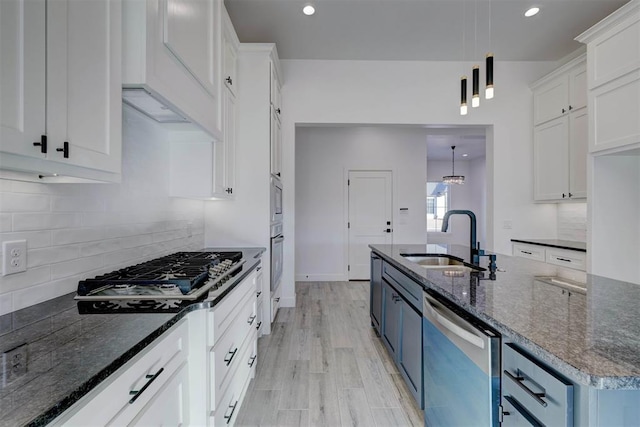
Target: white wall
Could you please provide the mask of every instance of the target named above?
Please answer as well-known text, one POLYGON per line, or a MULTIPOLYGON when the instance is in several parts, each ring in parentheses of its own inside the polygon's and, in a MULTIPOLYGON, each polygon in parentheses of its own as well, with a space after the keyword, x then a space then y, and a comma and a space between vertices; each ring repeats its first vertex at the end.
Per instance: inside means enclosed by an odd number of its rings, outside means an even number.
POLYGON ((18 181, 0 180, 0 241, 27 239, 28 268, 26 272, 0 277, 0 315, 32 305, 76 290, 79 280, 177 251, 202 249, 204 239, 203 202, 168 197, 168 143, 160 126, 146 117, 125 108, 123 124, 123 171, 121 184, 43 184, 18 181))
POLYGON ((393 197, 392 222, 394 243, 426 243, 425 190, 426 129, 403 127, 297 127, 296 132, 295 221, 295 280, 347 280, 348 242, 346 231, 346 176, 349 170, 392 170, 393 197), (399 208, 408 208, 408 214, 400 216, 399 208))
MULTIPOLYGON (((486 215, 485 207, 486 193, 485 158, 479 158, 472 161, 460 160, 455 161, 456 174, 465 175, 465 183, 461 185, 450 185, 450 199, 451 205, 448 209, 463 209, 470 210, 475 213, 477 220, 477 241, 481 243, 481 248, 486 248, 486 223, 488 219, 486 215)), ((469 246, 470 221, 467 216, 454 215, 450 219, 450 232, 446 233, 432 232, 428 233, 428 243, 448 243, 469 246)), ((451 161, 427 160, 427 181, 441 181, 443 176, 451 174, 451 161)))
MULTIPOLYGON (((555 62, 495 62, 495 98, 490 101, 483 100, 480 108, 471 110, 468 116, 459 116, 459 76, 470 72, 473 63, 400 61, 326 61, 290 60, 282 62, 283 74, 283 173, 287 176, 295 176, 295 126, 302 123, 403 124, 494 125, 488 133, 487 145, 493 154, 492 163, 486 165, 490 176, 487 211, 491 221, 487 229, 487 247, 501 253, 511 253, 510 238, 518 234, 542 238, 556 236, 556 207, 551 205, 537 205, 532 203, 532 95, 528 85, 554 68, 555 62), (513 221, 513 229, 507 230, 501 228, 504 219, 513 221)), ((293 241, 289 240, 285 249, 285 267, 283 282, 292 284, 283 291, 285 297, 294 297, 293 279, 295 260, 293 241)), ((293 236, 295 228, 295 200, 288 197, 285 201, 284 235, 293 236)), ((285 191, 290 195, 295 193, 295 182, 285 180, 285 191)))

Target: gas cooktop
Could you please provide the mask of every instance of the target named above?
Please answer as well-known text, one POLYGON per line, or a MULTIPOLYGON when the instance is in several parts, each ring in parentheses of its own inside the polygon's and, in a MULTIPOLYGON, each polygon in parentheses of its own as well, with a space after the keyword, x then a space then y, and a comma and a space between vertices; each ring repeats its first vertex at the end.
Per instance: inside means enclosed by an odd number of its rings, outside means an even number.
POLYGON ((241 271, 244 261, 242 252, 179 252, 92 278, 80 281, 75 299, 79 301, 80 312, 103 312, 178 311, 185 306, 206 297, 209 291, 220 288, 232 277, 241 271))

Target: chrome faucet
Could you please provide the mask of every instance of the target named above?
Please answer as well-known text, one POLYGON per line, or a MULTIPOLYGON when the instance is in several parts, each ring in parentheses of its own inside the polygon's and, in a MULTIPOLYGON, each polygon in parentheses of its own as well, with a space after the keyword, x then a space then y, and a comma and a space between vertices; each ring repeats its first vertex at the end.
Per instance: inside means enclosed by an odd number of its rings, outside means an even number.
POLYGON ((469 210, 448 210, 444 216, 441 231, 446 232, 448 228, 450 215, 467 215, 470 219, 470 260, 472 264, 479 265, 480 256, 486 256, 490 258, 489 268, 492 273, 495 273, 496 269, 496 254, 485 254, 484 250, 480 249, 480 245, 477 241, 477 223, 475 214, 469 210))

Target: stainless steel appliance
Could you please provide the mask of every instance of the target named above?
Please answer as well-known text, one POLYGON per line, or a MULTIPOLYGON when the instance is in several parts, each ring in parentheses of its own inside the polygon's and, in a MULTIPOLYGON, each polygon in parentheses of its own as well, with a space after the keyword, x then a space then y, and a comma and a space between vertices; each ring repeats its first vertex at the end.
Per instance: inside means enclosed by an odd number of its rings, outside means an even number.
POLYGON ((282 233, 283 228, 282 223, 277 223, 271 225, 271 280, 270 288, 273 292, 278 286, 282 276, 283 260, 283 247, 284 237, 282 233))
POLYGON ((432 427, 443 426, 499 426, 500 378, 500 334, 482 321, 464 312, 448 301, 434 292, 426 291, 423 295, 423 361, 424 365, 425 425, 432 427))
POLYGON ((184 306, 211 296, 211 292, 223 292, 229 279, 241 271, 245 262, 242 251, 221 252, 202 251, 198 252, 179 252, 92 278, 79 281, 76 298, 80 313, 136 312, 177 312, 184 306))
POLYGON ((271 223, 282 223, 283 219, 282 190, 282 184, 278 178, 271 176, 270 202, 271 212, 271 223))

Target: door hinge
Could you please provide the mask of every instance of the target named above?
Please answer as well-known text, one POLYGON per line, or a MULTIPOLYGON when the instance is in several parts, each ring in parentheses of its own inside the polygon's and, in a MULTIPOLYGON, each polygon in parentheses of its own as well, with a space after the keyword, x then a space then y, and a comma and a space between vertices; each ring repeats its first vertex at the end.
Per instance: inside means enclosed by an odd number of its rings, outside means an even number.
POLYGON ((348 222, 348 228, 350 228, 350 222, 348 222))
POLYGON ((350 179, 348 179, 348 185, 350 185, 350 179))
POLYGON ((350 271, 350 265, 348 265, 348 271, 350 271))

